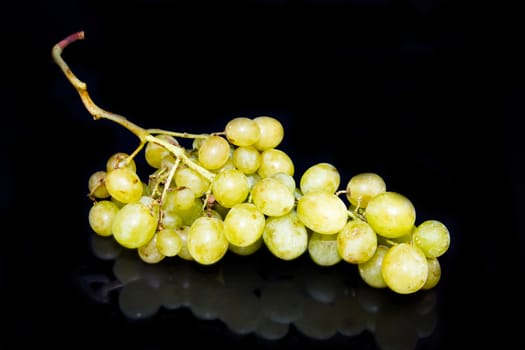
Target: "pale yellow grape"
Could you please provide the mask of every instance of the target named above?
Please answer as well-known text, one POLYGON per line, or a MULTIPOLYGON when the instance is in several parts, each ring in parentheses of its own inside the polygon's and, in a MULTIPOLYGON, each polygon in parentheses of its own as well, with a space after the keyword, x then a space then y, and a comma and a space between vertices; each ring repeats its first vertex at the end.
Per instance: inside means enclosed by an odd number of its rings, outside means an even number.
POLYGON ((213 180, 212 185, 212 192, 216 201, 226 208, 230 208, 239 203, 243 202, 247 197, 250 191, 249 182, 247 176, 241 171, 237 169, 228 169, 217 174, 213 180))
POLYGON ((204 215, 204 213, 203 200, 199 198, 195 198, 194 202, 190 208, 185 210, 175 210, 176 213, 181 217, 183 225, 191 225, 195 219, 203 215, 204 215))
POLYGON ((264 214, 252 203, 240 203, 233 206, 228 212, 224 219, 224 233, 229 243, 241 247, 245 247, 254 243, 262 236, 266 221, 264 214))
POLYGON ((178 187, 186 187, 190 189, 194 192, 195 197, 200 197, 208 190, 210 185, 210 181, 193 169, 185 166, 183 166, 178 168, 175 172, 174 177, 175 182, 178 187))
POLYGON ((365 216, 372 229, 378 234, 384 237, 391 238, 398 238, 411 232, 414 226, 416 218, 416 211, 414 205, 408 198, 401 194, 391 191, 387 191, 377 195, 369 200, 366 210, 365 216))
POLYGON ((259 116, 253 119, 257 124, 259 128, 260 132, 260 136, 258 141, 254 145, 258 150, 262 151, 276 147, 280 144, 284 137, 284 128, 281 122, 277 119, 273 117, 269 116, 259 116))
POLYGON ((194 261, 194 259, 191 254, 188 248, 187 241, 188 235, 191 227, 189 225, 185 225, 175 229, 175 230, 180 237, 182 241, 182 245, 180 250, 177 255, 179 257, 184 260, 189 261, 194 261))
POLYGON ((113 221, 112 229, 114 238, 123 246, 130 249, 137 248, 145 244, 151 240, 157 229, 158 217, 151 212, 153 211, 141 202, 137 202, 135 203, 130 203, 123 206, 116 215, 113 221))
POLYGON ((176 256, 181 250, 184 242, 180 236, 175 229, 171 228, 164 228, 156 233, 156 242, 157 248, 161 254, 170 257, 176 256))
POLYGON ((381 270, 384 281, 390 289, 400 294, 408 294, 413 293, 421 289, 426 282, 429 269, 427 259, 421 249, 407 243, 401 243, 390 247, 384 256, 381 270))
POLYGON ((196 197, 194 193, 190 188, 186 187, 177 187, 171 191, 172 195, 169 200, 172 200, 173 209, 178 211, 182 211, 190 209, 194 204, 196 197))
POLYGON ((340 175, 336 167, 329 163, 324 162, 322 163, 318 163, 311 166, 304 172, 300 179, 300 189, 303 194, 314 191, 325 191, 330 193, 334 193, 337 191, 340 184, 340 175))
POLYGON ((111 236, 113 232, 112 227, 113 221, 115 217, 119 210, 119 207, 113 202, 109 200, 100 200, 102 201, 95 202, 89 211, 88 217, 90 226, 95 233, 101 236, 111 236))
POLYGON ((255 173, 258 169, 261 163, 261 155, 259 151, 253 146, 241 146, 235 148, 232 155, 232 159, 233 165, 247 175, 255 173))
POLYGON ((338 234, 337 239, 337 248, 339 253, 344 260, 349 263, 358 264, 368 261, 374 254, 377 248, 377 236, 368 223, 360 220, 349 220, 338 234))
POLYGON ((425 283, 422 287, 422 290, 428 290, 434 288, 439 282, 441 278, 441 266, 439 261, 438 258, 434 257, 435 258, 427 258, 428 270, 428 275, 425 283))
POLYGON ((371 258, 364 262, 358 264, 358 268, 359 274, 362 279, 366 283, 370 286, 376 288, 386 288, 387 286, 384 280, 381 272, 383 259, 385 255, 389 248, 384 245, 378 245, 374 254, 371 258))
MULTIPOLYGON (((157 169, 161 168, 162 160, 167 156, 172 154, 168 149, 163 146, 156 143, 150 141, 146 144, 144 152, 144 156, 147 163, 152 167, 157 169)), ((174 137, 170 135, 160 134, 155 137, 170 144, 175 146, 179 146, 178 141, 174 137)))
POLYGON ((256 173, 254 173, 247 175, 247 176, 249 184, 250 192, 253 187, 254 184, 258 182, 261 178, 261 176, 260 175, 256 173))
POLYGON ((446 226, 441 222, 437 220, 426 220, 417 226, 412 233, 412 239, 414 244, 422 250, 426 257, 431 258, 436 258, 444 254, 448 249, 450 245, 450 233, 446 226))
POLYGON ((150 241, 143 245, 137 248, 137 252, 141 260, 145 262, 150 264, 154 264, 159 262, 163 260, 166 256, 158 249, 157 242, 157 235, 155 234, 150 241))
POLYGON ((203 265, 209 265, 217 262, 225 255, 228 249, 228 241, 224 233, 224 226, 223 221, 217 218, 203 216, 196 219, 192 224, 189 230, 186 243, 189 251, 194 260, 203 265))
POLYGON ((310 258, 317 264, 321 266, 331 266, 336 264, 342 260, 342 258, 338 252, 337 247, 337 234, 328 235, 324 234, 320 234, 316 232, 312 232, 309 239, 308 244, 308 250, 310 258))
POLYGON ((297 206, 296 210, 300 220, 304 223, 304 225, 313 231, 322 234, 335 234, 342 230, 348 219, 348 214, 346 204, 337 195, 323 191, 314 191, 303 195, 297 202, 297 206))
POLYGON ((266 224, 263 233, 263 239, 265 244, 271 253, 277 257, 284 260, 292 260, 300 256, 307 250, 308 238, 308 233, 306 228, 297 215, 294 209, 293 211, 281 216, 268 217, 266 220, 266 224))
POLYGON ((96 171, 89 177, 88 182, 88 187, 90 195, 95 198, 101 199, 105 199, 111 196, 110 195, 106 188, 105 183, 106 171, 96 171))
POLYGON ((213 170, 218 169, 225 165, 230 157, 230 145, 228 141, 224 138, 220 136, 216 135, 211 135, 203 141, 198 149, 198 160, 200 164, 204 167, 209 170, 213 170))
POLYGON ((124 152, 116 152, 109 157, 106 163, 106 172, 110 173, 109 172, 115 169, 122 168, 128 168, 134 172, 136 172, 136 164, 134 160, 129 158, 129 154, 128 154, 124 152))
POLYGON ((163 210, 162 213, 161 218, 160 227, 164 228, 175 229, 180 227, 183 226, 183 220, 181 216, 177 213, 174 211, 167 211, 163 210))
POLYGON ((283 183, 272 177, 264 178, 254 184, 251 190, 251 198, 256 207, 265 215, 270 216, 281 216, 287 214, 293 209, 295 202, 295 197, 283 183))
POLYGON ((144 190, 143 183, 135 171, 125 167, 121 168, 115 169, 107 173, 105 182, 108 193, 117 200, 123 203, 130 203, 138 201, 142 195, 144 190))
POLYGON ((260 136, 260 130, 258 124, 252 119, 245 117, 236 117, 228 122, 225 128, 225 135, 228 141, 232 144, 236 146, 249 146, 255 144, 259 140, 260 136))
POLYGON ((366 208, 370 199, 381 193, 386 192, 386 184, 383 178, 375 173, 367 172, 355 175, 348 181, 346 188, 346 197, 353 206, 361 208, 366 208))
POLYGON ((262 247, 264 242, 262 236, 262 234, 256 241, 246 246, 237 246, 231 243, 229 245, 229 250, 237 255, 246 256, 250 255, 256 252, 262 247))
POLYGON ((282 172, 278 172, 278 173, 273 174, 269 177, 271 177, 278 180, 278 181, 282 183, 289 189, 292 194, 295 194, 296 187, 296 183, 294 178, 290 175, 282 172))
POLYGON ((261 163, 257 171, 257 172, 262 178, 268 177, 276 173, 282 172, 291 176, 293 176, 295 171, 295 167, 293 162, 289 155, 285 152, 281 150, 272 148, 261 152, 261 163))

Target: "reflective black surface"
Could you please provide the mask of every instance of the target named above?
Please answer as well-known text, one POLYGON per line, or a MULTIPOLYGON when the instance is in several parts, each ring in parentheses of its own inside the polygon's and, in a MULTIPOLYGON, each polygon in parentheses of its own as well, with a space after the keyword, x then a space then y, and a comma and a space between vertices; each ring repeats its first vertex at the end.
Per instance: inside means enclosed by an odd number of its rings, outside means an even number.
MULTIPOLYGON (((302 348, 387 349, 445 349, 496 345, 511 349, 522 349, 520 318, 524 310, 520 286, 524 275, 522 118, 525 107, 525 92, 522 68, 524 46, 521 8, 511 4, 491 5, 438 1, 253 1, 216 6, 207 1, 174 5, 160 0, 106 3, 101 1, 35 2, 14 4, 3 15, 5 69, 2 77, 3 229, 0 277, 5 308, 2 343, 14 339, 20 344, 71 345, 70 336, 76 344, 141 349, 171 349, 182 344, 250 347, 256 349, 302 348), (142 126, 193 132, 219 131, 233 116, 270 114, 282 120, 286 132, 281 148, 291 155, 300 175, 311 163, 330 161, 340 170, 344 184, 355 172, 372 171, 382 174, 389 188, 407 195, 417 208, 418 221, 435 217, 448 225, 452 239, 450 250, 441 258, 443 278, 434 290, 405 297, 364 287, 350 264, 321 270, 304 257, 288 264, 263 252, 247 259, 231 256, 209 269, 173 259, 158 266, 145 266, 126 251, 115 252, 108 241, 96 240, 88 226, 87 178, 115 151, 131 152, 138 140, 124 129, 105 120, 94 121, 81 103, 79 96, 52 61, 49 51, 56 42, 77 30, 85 30, 86 39, 68 47, 63 55, 79 78, 86 82, 92 98, 100 107, 125 116, 142 126), (138 300, 135 312, 128 300, 138 300)), ((139 173, 148 176, 147 165, 138 162, 139 173)))

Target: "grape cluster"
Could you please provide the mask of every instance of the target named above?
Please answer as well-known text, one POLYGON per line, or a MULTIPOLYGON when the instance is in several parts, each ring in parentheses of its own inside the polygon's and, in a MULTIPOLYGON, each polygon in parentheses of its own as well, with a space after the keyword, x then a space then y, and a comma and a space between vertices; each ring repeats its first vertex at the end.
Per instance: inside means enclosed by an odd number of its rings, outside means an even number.
POLYGON ((84 38, 84 32, 76 32, 53 46, 52 56, 70 82, 77 90, 85 106, 95 119, 107 119, 126 128, 140 139, 139 145, 132 153, 120 152, 108 156, 105 169, 96 170, 88 179, 89 197, 94 201, 89 213, 89 223, 95 234, 112 237, 124 247, 137 250, 141 259, 149 263, 157 263, 168 257, 178 257, 205 265, 217 263, 228 252, 241 255, 252 254, 264 246, 279 259, 292 260, 306 253, 319 265, 330 266, 343 261, 357 266, 361 277, 369 285, 378 288, 388 288, 402 295, 435 287, 442 276, 438 258, 450 247, 450 233, 443 222, 433 219, 416 222, 416 209, 410 199, 402 194, 388 190, 385 181, 379 174, 368 172, 356 174, 344 183, 337 168, 328 162, 314 163, 297 177, 293 159, 279 147, 284 137, 284 126, 278 119, 269 115, 233 117, 220 131, 202 134, 190 134, 157 129, 143 129, 124 117, 99 108, 89 96, 86 84, 77 78, 61 56, 63 49, 71 43, 84 38), (152 171, 146 179, 138 176, 135 156, 143 154, 152 171), (183 140, 192 141, 183 146, 183 140))
POLYGON ((137 250, 141 259, 149 263, 157 263, 168 257, 178 257, 205 265, 215 264, 228 252, 243 255, 252 254, 264 246, 278 258, 292 261, 306 252, 315 263, 326 267, 343 261, 358 266, 360 276, 371 286, 379 288, 388 287, 398 293, 406 294, 434 287, 440 279, 441 271, 438 259, 450 246, 450 235, 446 226, 438 220, 427 220, 417 224, 415 206, 406 196, 387 190, 384 179, 376 173, 359 173, 350 178, 341 191, 341 174, 335 166, 326 162, 314 163, 296 180, 295 167, 291 157, 279 147, 284 136, 284 125, 276 118, 265 115, 253 117, 236 117, 227 122, 223 131, 197 135, 163 132, 152 134, 144 146, 144 158, 152 170, 147 180, 139 177, 134 157, 124 152, 113 153, 107 160, 105 169, 95 171, 88 179, 89 197, 94 201, 89 213, 89 223, 94 232, 102 236, 111 236, 124 247, 137 250), (192 140, 189 146, 182 146, 182 137, 192 140))

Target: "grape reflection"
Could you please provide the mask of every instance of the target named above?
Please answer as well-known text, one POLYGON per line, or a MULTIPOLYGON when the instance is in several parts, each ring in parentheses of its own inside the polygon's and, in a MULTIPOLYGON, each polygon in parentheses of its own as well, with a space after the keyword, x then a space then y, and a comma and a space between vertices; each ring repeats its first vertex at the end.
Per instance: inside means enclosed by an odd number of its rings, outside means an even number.
POLYGON ((97 289, 92 288, 93 300, 102 303, 116 300, 123 316, 130 320, 152 319, 162 308, 168 312, 175 312, 184 308, 190 310, 195 318, 201 320, 220 320, 233 334, 252 334, 269 341, 283 339, 292 332, 311 339, 328 340, 336 336, 356 337, 368 331, 373 336, 377 347, 383 350, 396 349, 414 350, 420 340, 431 336, 437 324, 436 303, 436 293, 434 289, 411 295, 396 295, 367 285, 360 279, 355 266, 344 264, 324 268, 307 260, 277 261, 265 250, 250 256, 232 255, 211 266, 205 266, 179 258, 154 264, 148 264, 141 260, 136 251, 123 249, 112 238, 93 235, 90 247, 95 257, 102 260, 112 261, 112 279, 106 276, 95 278, 91 275, 81 276, 83 289, 90 288, 90 282, 97 281, 97 289), (113 293, 114 299, 108 296, 113 293))

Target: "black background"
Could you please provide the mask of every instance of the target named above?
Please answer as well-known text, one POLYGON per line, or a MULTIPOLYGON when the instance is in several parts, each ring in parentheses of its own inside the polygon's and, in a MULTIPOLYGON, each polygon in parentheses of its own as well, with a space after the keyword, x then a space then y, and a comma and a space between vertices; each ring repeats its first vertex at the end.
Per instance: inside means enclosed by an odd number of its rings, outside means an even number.
MULTIPOLYGON (((2 144, 3 240, 0 283, 5 294, 7 333, 22 343, 35 338, 46 344, 67 344, 66 337, 93 347, 120 341, 135 349, 167 349, 188 341, 199 344, 240 345, 261 348, 300 346, 375 349, 373 334, 315 342, 294 332, 281 341, 264 342, 253 336, 235 336, 219 323, 200 321, 185 311, 142 324, 125 321, 115 305, 95 303, 84 295, 73 281, 78 274, 110 272, 110 262, 99 262, 89 251, 87 179, 114 151, 132 152, 138 140, 124 129, 105 120, 94 121, 84 108, 78 95, 51 58, 51 46, 68 35, 83 29, 87 38, 68 47, 63 56, 77 76, 87 83, 92 99, 102 108, 125 116, 142 126, 193 132, 219 131, 234 116, 273 115, 284 123, 285 137, 280 147, 293 157, 297 175, 316 162, 327 161, 337 166, 345 183, 355 172, 372 171, 382 175, 390 189, 407 195, 415 204, 419 220, 437 218, 448 225, 452 239, 450 250, 441 258, 443 277, 436 290, 438 322, 434 333, 418 345, 421 350, 496 344, 521 349, 519 321, 524 311, 521 292, 524 273, 523 200, 522 114, 525 109, 523 8, 509 2, 490 4, 439 0, 301 1, 188 2, 150 1, 74 1, 64 2, 20 2, 2 11, 2 144)), ((146 176, 149 170, 138 164, 146 176)))

